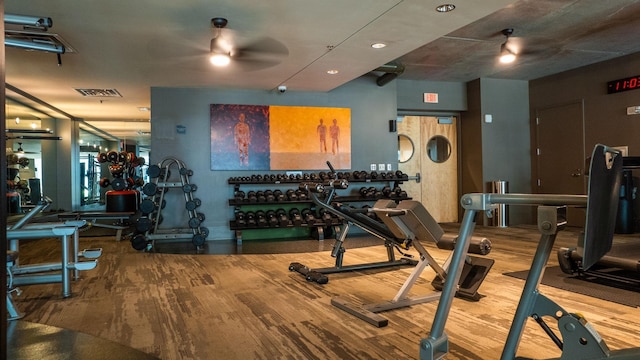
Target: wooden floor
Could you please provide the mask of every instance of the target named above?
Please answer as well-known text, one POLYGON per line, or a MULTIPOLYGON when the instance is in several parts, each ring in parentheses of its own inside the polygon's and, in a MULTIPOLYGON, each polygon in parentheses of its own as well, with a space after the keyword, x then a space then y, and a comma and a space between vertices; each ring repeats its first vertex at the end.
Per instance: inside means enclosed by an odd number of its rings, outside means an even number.
MULTIPOLYGON (((210 255, 183 255, 136 252, 127 241, 115 242, 113 237, 81 237, 81 247, 101 247, 105 250, 97 268, 82 273, 82 279, 73 284, 73 297, 62 300, 60 284, 22 286, 23 294, 16 298, 16 304, 26 315, 24 320, 80 331, 138 349, 166 360, 181 359, 418 359, 420 340, 427 336, 436 308, 436 302, 382 313, 389 321, 388 327, 376 328, 332 306, 329 301, 336 296, 346 297, 358 303, 371 303, 392 299, 411 269, 332 274, 327 285, 310 284, 301 276, 288 270, 289 262, 297 261, 314 268, 333 265, 329 251, 301 253, 210 255)), ((533 227, 500 229, 478 227, 475 234, 490 238, 494 249, 489 256, 497 261, 479 291, 486 296, 476 303, 455 298, 446 329, 450 343, 449 359, 498 359, 524 282, 501 274, 512 271, 528 269, 539 236, 533 227)), ((539 290, 569 311, 582 313, 599 332, 611 349, 640 346, 640 310, 542 285, 539 290)), ((518 355, 537 358, 557 357, 561 354, 538 326, 530 320, 521 341, 518 355)), ((23 264, 55 256, 57 246, 54 239, 22 243, 20 255, 23 264)), ((345 264, 386 259, 383 245, 346 250, 345 264)), ((429 269, 412 292, 417 295, 432 292, 430 284, 433 274, 429 269)), ((576 240, 574 232, 566 231, 560 234, 556 246, 573 246, 576 240)), ((429 251, 441 264, 449 253, 428 245, 429 251)), ((456 224, 446 224, 444 229, 457 233, 456 224)), ((555 252, 550 264, 557 264, 555 252)))

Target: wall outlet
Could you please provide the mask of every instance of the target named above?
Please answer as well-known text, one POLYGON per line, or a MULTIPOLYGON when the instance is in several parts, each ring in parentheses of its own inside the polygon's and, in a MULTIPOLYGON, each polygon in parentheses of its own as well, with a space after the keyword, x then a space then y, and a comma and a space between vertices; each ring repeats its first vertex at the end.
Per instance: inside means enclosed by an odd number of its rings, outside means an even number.
POLYGON ((388 171, 392 171, 392 165, 391 164, 387 164, 387 166, 386 170, 388 171))
POLYGON ((371 171, 375 171, 376 169, 376 164, 371 164, 370 167, 371 171))
POLYGON ((385 169, 385 164, 378 164, 378 171, 384 171, 385 169))

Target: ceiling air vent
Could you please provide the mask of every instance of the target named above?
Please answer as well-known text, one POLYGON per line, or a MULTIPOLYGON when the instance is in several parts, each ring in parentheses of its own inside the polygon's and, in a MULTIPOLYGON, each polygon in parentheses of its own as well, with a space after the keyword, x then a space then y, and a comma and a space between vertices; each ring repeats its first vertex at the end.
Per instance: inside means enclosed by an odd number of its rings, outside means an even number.
POLYGON ((81 94, 86 97, 122 97, 122 95, 115 89, 101 89, 79 88, 75 88, 76 92, 77 91, 81 94))
POLYGON ((5 30, 5 39, 10 39, 19 41, 27 43, 62 46, 65 54, 76 53, 78 52, 65 40, 59 35, 54 33, 30 31, 10 30, 5 30))

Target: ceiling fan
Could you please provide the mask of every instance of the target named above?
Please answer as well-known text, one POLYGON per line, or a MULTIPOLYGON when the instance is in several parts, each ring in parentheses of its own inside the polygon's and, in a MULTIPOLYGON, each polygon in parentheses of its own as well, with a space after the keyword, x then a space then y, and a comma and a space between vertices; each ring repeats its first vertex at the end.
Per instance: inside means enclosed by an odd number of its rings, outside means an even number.
POLYGON ((223 67, 233 63, 238 65, 244 70, 255 70, 278 65, 289 53, 287 47, 281 42, 269 37, 263 37, 244 44, 235 36, 233 36, 230 30, 225 30, 229 21, 225 18, 219 17, 211 18, 211 25, 216 31, 216 35, 210 40, 209 60, 215 66, 223 67))

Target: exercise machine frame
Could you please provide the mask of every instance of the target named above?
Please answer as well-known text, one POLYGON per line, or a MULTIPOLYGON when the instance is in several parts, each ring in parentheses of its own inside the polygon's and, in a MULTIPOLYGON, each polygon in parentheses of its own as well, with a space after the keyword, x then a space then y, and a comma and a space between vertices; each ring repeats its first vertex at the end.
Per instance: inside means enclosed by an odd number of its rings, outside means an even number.
MULTIPOLYGON (((640 357, 640 348, 623 349, 611 351, 595 329, 580 315, 568 312, 541 293, 538 288, 557 235, 566 223, 566 206, 587 207, 587 215, 584 238, 583 265, 587 269, 597 262, 611 247, 617 206, 619 198, 619 187, 621 171, 621 154, 614 149, 598 144, 594 149, 591 164, 588 195, 520 194, 466 194, 460 200, 465 211, 459 234, 460 240, 453 253, 450 266, 457 270, 452 279, 459 279, 461 269, 458 265, 466 255, 469 242, 475 226, 474 219, 478 211, 491 212, 498 204, 538 206, 538 229, 541 236, 501 356, 503 360, 514 359, 528 317, 534 319, 562 352, 560 359, 636 359, 640 357), (543 316, 553 317, 557 322, 561 337, 557 336, 544 321, 543 316)), ((444 330, 455 292, 455 281, 445 283, 429 335, 420 341, 420 359, 442 359, 448 351, 448 338, 444 330)))

